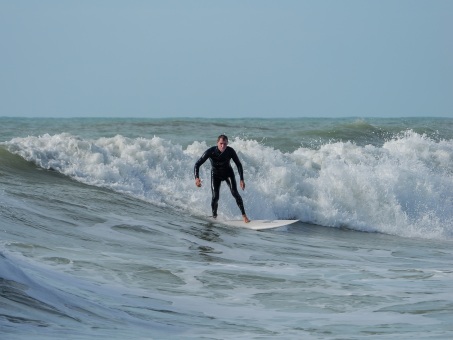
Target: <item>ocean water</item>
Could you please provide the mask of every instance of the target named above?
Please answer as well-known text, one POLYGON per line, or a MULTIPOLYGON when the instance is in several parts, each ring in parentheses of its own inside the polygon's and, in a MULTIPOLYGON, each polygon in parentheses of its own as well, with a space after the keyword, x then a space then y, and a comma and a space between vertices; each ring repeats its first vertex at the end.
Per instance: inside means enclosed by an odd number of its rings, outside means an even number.
MULTIPOLYGON (((31 119, 3 117, 0 122, 0 339, 270 339, 452 339, 453 329, 453 119, 420 118, 406 119, 93 119, 31 119), (246 187, 241 193, 250 219, 299 219, 291 226, 260 232, 223 226, 206 220, 210 212, 209 163, 203 165, 200 173, 205 185, 194 187, 193 164, 222 132, 228 135, 243 164, 246 187)), ((218 218, 237 219, 241 215, 226 186, 222 186, 218 218)))

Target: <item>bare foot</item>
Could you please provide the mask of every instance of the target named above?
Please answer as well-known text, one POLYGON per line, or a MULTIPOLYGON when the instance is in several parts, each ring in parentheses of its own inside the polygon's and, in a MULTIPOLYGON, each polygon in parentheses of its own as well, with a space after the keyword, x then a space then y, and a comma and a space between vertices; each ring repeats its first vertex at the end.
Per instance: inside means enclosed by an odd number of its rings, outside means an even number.
POLYGON ((242 214, 243 219, 245 223, 249 223, 250 221, 248 217, 246 217, 248 216, 244 214, 243 216, 242 214))

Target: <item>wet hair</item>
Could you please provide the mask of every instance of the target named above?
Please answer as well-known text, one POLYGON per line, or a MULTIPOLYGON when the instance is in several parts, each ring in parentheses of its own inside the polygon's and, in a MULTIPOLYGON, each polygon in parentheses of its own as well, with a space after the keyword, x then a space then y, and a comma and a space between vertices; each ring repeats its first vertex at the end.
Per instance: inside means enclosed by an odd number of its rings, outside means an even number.
POLYGON ((221 140, 222 139, 226 140, 228 143, 228 137, 226 135, 222 134, 218 137, 217 142, 221 140))

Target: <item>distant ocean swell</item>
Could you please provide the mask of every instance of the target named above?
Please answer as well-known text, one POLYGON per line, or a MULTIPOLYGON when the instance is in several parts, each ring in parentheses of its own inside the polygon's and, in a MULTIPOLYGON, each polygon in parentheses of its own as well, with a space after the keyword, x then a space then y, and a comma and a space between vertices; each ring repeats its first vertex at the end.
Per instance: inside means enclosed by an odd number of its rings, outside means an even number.
MULTIPOLYGON (((341 227, 370 232, 378 232, 406 237, 441 239, 453 239, 453 140, 436 140, 427 135, 408 130, 385 141, 380 145, 359 145, 352 142, 332 142, 313 147, 300 147, 290 152, 284 152, 253 139, 236 137, 229 144, 237 150, 245 168, 246 189, 243 193, 246 209, 251 218, 295 218, 324 226, 341 227)), ((194 187, 192 169, 195 161, 209 145, 196 141, 185 147, 159 137, 149 138, 129 138, 121 135, 93 139, 83 138, 67 133, 16 138, 1 144, 9 151, 45 169, 54 170, 86 184, 107 188, 142 199, 157 205, 166 206, 195 215, 208 215, 210 202, 209 181, 209 164, 204 165, 200 171, 205 185, 200 189, 194 187)), ((229 218, 237 217, 240 211, 223 187, 220 211, 229 218)))

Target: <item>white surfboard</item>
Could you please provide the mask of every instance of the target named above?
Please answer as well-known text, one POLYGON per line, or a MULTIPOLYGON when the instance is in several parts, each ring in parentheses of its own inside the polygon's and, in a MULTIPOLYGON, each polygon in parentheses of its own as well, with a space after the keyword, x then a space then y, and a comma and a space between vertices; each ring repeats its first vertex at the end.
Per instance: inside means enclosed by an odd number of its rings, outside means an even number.
POLYGON ((213 222, 217 222, 228 226, 245 228, 255 230, 262 230, 276 228, 292 224, 293 223, 298 222, 298 220, 252 220, 248 223, 246 223, 242 220, 228 220, 212 219, 213 222))

